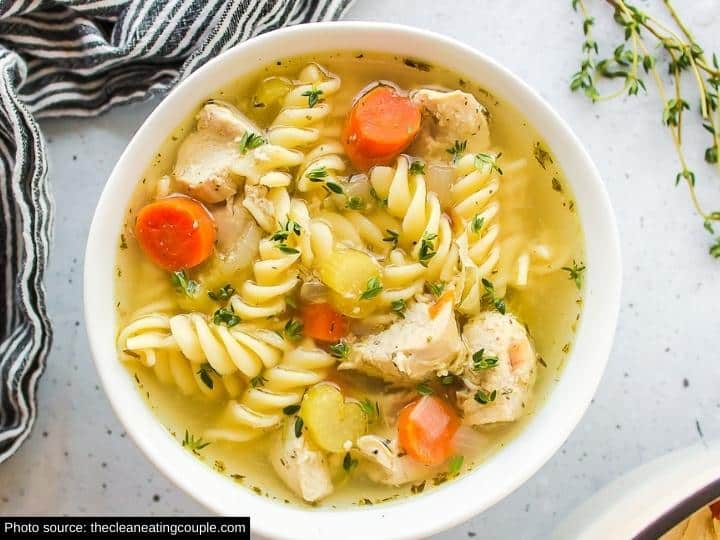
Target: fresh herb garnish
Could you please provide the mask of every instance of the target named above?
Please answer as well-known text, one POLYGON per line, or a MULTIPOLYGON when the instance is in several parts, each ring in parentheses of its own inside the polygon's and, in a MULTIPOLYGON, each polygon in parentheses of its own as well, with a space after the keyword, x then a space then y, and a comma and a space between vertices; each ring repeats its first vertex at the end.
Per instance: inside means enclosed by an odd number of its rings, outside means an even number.
POLYGON ((399 233, 390 229, 386 229, 387 235, 387 236, 383 238, 383 242, 388 242, 392 244, 393 249, 396 249, 398 246, 399 237, 399 233))
POLYGON ((471 222, 471 230, 476 234, 480 232, 484 224, 484 217, 480 215, 482 214, 479 214, 475 215, 471 222))
POLYGON ((466 151, 467 144, 467 140, 455 140, 454 144, 445 151, 449 154, 452 155, 452 159, 453 163, 457 161, 462 154, 466 151))
POLYGON ((369 300, 378 296, 383 289, 382 285, 379 278, 375 277, 368 278, 366 289, 361 295, 360 298, 362 300, 369 300))
POLYGON ((548 164, 554 164, 553 159, 551 154, 544 148, 542 144, 538 140, 533 147, 533 153, 536 160, 540 166, 544 169, 546 169, 548 164))
POLYGON ((332 356, 339 359, 344 359, 348 357, 350 350, 350 346, 344 341, 340 341, 328 347, 332 356))
POLYGON ((483 405, 494 402, 497 396, 497 391, 493 390, 488 394, 485 390, 480 389, 475 393, 474 397, 475 401, 483 405))
POLYGON ((498 356, 493 356, 485 355, 485 349, 481 349, 473 353, 472 357, 473 365, 472 369, 476 371, 484 370, 493 368, 497 366, 499 361, 498 356))
POLYGON ((718 238, 714 244, 710 246, 709 250, 709 254, 715 258, 720 259, 720 238, 718 238))
POLYGON ((248 151, 256 148, 266 143, 265 139, 261 136, 254 133, 248 130, 242 136, 239 142, 240 150, 241 153, 244 154, 248 151))
POLYGON ((297 413, 300 409, 300 405, 294 404, 293 405, 289 405, 283 408, 283 413, 286 415, 291 416, 297 413))
POLYGON ((439 377, 441 384, 446 385, 450 385, 454 383, 455 381, 455 377, 453 374, 450 374, 439 377))
POLYGON ((240 317, 231 309, 223 308, 219 308, 213 315, 213 323, 216 325, 223 325, 228 327, 232 327, 240 323, 241 321, 240 317))
POLYGON ((503 153, 499 153, 496 155, 484 153, 479 153, 475 155, 474 165, 477 170, 482 171, 489 167, 490 172, 495 171, 500 175, 503 175, 502 169, 498 166, 497 162, 503 153))
POLYGON ((329 191, 336 194, 342 195, 344 192, 343 187, 338 184, 334 182, 330 181, 326 181, 325 184, 325 188, 329 191))
POLYGON ((454 455, 450 460, 448 465, 448 469, 449 473, 454 474, 458 474, 460 471, 464 461, 464 456, 460 455, 454 455))
POLYGON ((268 380, 261 375, 258 375, 250 379, 250 383, 252 388, 262 387, 265 383, 268 380))
POLYGON ((354 210, 362 210, 365 206, 365 201, 361 197, 357 196, 351 196, 347 198, 345 205, 346 208, 354 210))
MULTIPOLYGON (((680 171, 675 176, 675 183, 684 182, 688 188, 692 205, 709 233, 714 234, 714 223, 720 222, 720 211, 705 211, 695 190, 696 176, 689 166, 683 143, 683 120, 694 99, 687 96, 683 85, 692 80, 699 95, 699 122, 710 134, 710 146, 705 149, 705 161, 714 165, 720 170, 718 151, 720 144, 720 65, 717 54, 707 55, 679 14, 670 0, 663 1, 667 17, 673 24, 660 20, 664 18, 646 12, 624 0, 608 0, 614 11, 614 21, 623 30, 624 40, 618 44, 608 58, 598 59, 600 47, 591 34, 595 19, 589 15, 584 0, 572 0, 572 7, 582 15, 584 40, 582 44, 583 58, 579 69, 571 78, 570 85, 571 91, 581 91, 594 102, 613 99, 624 94, 632 96, 645 89, 644 79, 653 78, 662 102, 662 121, 667 126, 678 158, 680 171), (622 82, 615 91, 602 95, 596 83, 599 78, 618 79, 622 82), (657 63, 665 58, 670 81, 669 89, 657 63), (654 55, 655 41, 664 55, 654 55), (691 77, 682 77, 686 71, 691 77)), ((718 253, 711 247, 710 254, 718 253)))
POLYGON ((201 380, 209 389, 213 389, 214 385, 214 382, 211 376, 212 373, 216 373, 210 364, 206 363, 201 365, 201 366, 197 372, 201 380))
POLYGON ((291 319, 287 321, 284 327, 284 333, 287 338, 293 341, 300 339, 302 337, 303 325, 300 321, 298 321, 291 319))
POLYGON ((216 291, 210 291, 206 294, 213 300, 218 301, 227 301, 235 293, 235 289, 232 285, 228 283, 220 288, 216 291))
POLYGON ((582 264, 578 265, 578 263, 573 260, 572 267, 562 267, 562 271, 563 270, 569 273, 569 279, 574 281, 577 289, 581 289, 583 284, 584 274, 586 267, 582 264))
POLYGON ((428 290, 436 297, 440 297, 444 291, 447 283, 440 281, 438 282, 430 282, 426 283, 428 290))
POLYGON ((433 233, 428 234, 426 233, 422 238, 418 258, 419 261, 422 266, 427 267, 429 263, 430 259, 436 255, 436 253, 433 241, 437 238, 437 234, 433 233))
POLYGON ((409 58, 404 58, 403 63, 409 67, 425 72, 429 72, 432 68, 430 64, 420 61, 409 58))
POLYGON ((296 437, 297 438, 301 437, 304 423, 302 418, 299 416, 297 416, 295 422, 294 428, 294 432, 296 437))
POLYGON ((427 396, 433 394, 433 390, 432 388, 427 381, 422 381, 416 385, 416 390, 420 395, 427 396))
POLYGON ((308 105, 311 109, 320 102, 322 101, 321 95, 323 94, 323 91, 314 87, 311 88, 311 89, 304 92, 301 95, 308 98, 308 105))
POLYGON ((182 446, 187 448, 191 450, 192 452, 197 454, 201 450, 210 445, 212 443, 203 441, 202 437, 195 438, 195 436, 189 433, 187 428, 185 432, 185 437, 182 442, 182 446))
POLYGON ((353 470, 358 466, 358 460, 353 458, 349 452, 347 452, 344 457, 343 462, 343 468, 345 472, 349 474, 353 470))
POLYGON ((328 172, 326 166, 321 166, 313 169, 308 172, 306 176, 310 181, 315 182, 320 182, 324 181, 324 179, 328 177, 328 172))
POLYGON ((414 160, 411 164, 409 168, 409 174, 414 175, 425 175, 425 163, 420 160, 414 160))
POLYGON ((407 308, 406 300, 402 299, 398 299, 391 302, 391 310, 399 316, 404 319, 405 317, 405 312, 407 308))
POLYGON ((193 297, 197 294, 199 286, 197 281, 189 279, 190 278, 185 269, 176 271, 171 274, 171 279, 173 287, 180 292, 184 293, 189 297, 193 297))
POLYGON ((482 278, 482 283, 485 289, 485 291, 482 297, 484 301, 485 301, 492 306, 499 312, 502 314, 506 314, 506 305, 504 299, 497 296, 492 282, 485 278, 482 278))
POLYGON ((368 419, 368 422, 371 423, 380 417, 380 412, 379 405, 377 401, 373 402, 368 398, 366 398, 359 402, 360 407, 365 413, 368 419))

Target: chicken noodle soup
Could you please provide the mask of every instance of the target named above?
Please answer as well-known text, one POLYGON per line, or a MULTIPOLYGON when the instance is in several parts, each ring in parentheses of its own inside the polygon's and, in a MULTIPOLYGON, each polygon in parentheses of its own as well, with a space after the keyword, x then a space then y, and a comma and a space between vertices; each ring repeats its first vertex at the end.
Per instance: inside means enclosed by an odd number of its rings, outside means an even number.
POLYGON ((678 524, 660 538, 663 540, 720 540, 720 499, 713 503, 698 510, 685 520, 678 524))
POLYGON ((478 466, 519 430, 559 375, 579 318, 584 267, 582 236, 572 196, 549 147, 513 108, 466 78, 412 59, 347 52, 281 60, 211 96, 163 144, 134 193, 120 237, 117 278, 118 352, 158 417, 183 446, 219 471, 258 493, 282 501, 332 505, 371 504, 425 491, 478 466))

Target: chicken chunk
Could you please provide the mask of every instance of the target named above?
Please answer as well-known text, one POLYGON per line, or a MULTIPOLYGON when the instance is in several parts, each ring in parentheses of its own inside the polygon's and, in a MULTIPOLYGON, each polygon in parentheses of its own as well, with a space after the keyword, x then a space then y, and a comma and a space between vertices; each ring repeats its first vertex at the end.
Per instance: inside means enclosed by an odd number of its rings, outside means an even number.
POLYGON ((211 212, 215 220, 217 228, 217 236, 216 253, 222 260, 231 265, 238 271, 248 268, 257 257, 258 248, 263 232, 257 224, 247 209, 243 207, 237 196, 235 198, 228 200, 227 204, 212 208, 211 212))
POLYGON ((450 91, 441 91, 424 88, 414 92, 410 97, 423 113, 422 128, 413 146, 412 153, 419 155, 446 158, 448 149, 457 141, 467 141, 466 151, 471 152, 486 151, 490 146, 490 136, 487 111, 472 94, 458 90, 450 91))
POLYGON ((397 439, 390 440, 379 436, 370 434, 360 437, 357 441, 357 446, 363 458, 364 469, 371 480, 379 483, 396 486, 430 477, 441 470, 443 466, 434 466, 426 465, 412 459, 400 449, 397 439))
POLYGON ((473 425, 514 421, 522 415, 525 405, 529 400, 536 375, 536 355, 525 328, 512 316, 494 312, 484 312, 469 321, 463 329, 463 337, 469 349, 475 357, 468 357, 462 376, 465 388, 457 393, 458 403, 464 413, 463 423, 473 425))
POLYGON ((197 129, 185 138, 178 151, 173 173, 176 180, 191 195, 207 203, 216 203, 224 200, 236 193, 238 176, 231 169, 241 156, 237 140, 247 131, 259 132, 260 130, 231 105, 215 101, 206 104, 197 116, 197 129))
POLYGON ((451 368, 463 348, 454 314, 452 303, 446 302, 433 317, 430 312, 430 304, 416 302, 405 312, 405 318, 399 320, 383 331, 366 336, 353 345, 349 358, 340 364, 339 369, 354 369, 383 379, 387 381, 404 383, 421 381, 437 373, 446 374, 451 368))
POLYGON ((312 448, 304 433, 297 437, 295 433, 295 425, 296 417, 287 418, 283 427, 276 435, 270 451, 270 461, 275 471, 285 484, 295 493, 306 501, 311 502, 317 501, 329 495, 333 490, 330 469, 325 452, 312 448))

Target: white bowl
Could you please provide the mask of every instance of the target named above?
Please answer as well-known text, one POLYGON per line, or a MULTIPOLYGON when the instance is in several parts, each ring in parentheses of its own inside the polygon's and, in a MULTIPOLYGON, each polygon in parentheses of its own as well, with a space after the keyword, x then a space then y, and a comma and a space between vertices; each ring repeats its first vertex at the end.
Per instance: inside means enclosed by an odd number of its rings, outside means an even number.
POLYGON ((339 22, 297 26, 259 36, 222 54, 185 80, 158 106, 134 136, 113 171, 100 198, 91 227, 86 251, 84 293, 87 330, 94 359, 108 397, 127 431, 152 462, 175 483, 214 512, 230 515, 251 515, 254 532, 267 536, 285 538, 418 538, 449 528, 492 506, 532 476, 563 444, 586 410, 602 376, 611 347, 619 306, 621 271, 616 227, 606 190, 589 156, 563 120, 529 87, 492 59, 454 40, 430 32, 398 25, 362 22, 339 22), (473 472, 438 489, 394 503, 347 510, 318 509, 310 510, 275 503, 254 494, 214 471, 182 449, 154 417, 117 358, 115 347, 114 266, 117 254, 117 240, 129 197, 157 148, 180 120, 208 96, 211 90, 226 85, 245 72, 255 70, 281 57, 342 49, 384 52, 421 59, 450 69, 483 86, 517 108, 538 129, 551 148, 572 187, 584 231, 587 251, 584 308, 573 351, 559 382, 520 435, 473 472))
POLYGON ((585 502, 563 521, 553 535, 553 540, 599 540, 629 538, 640 540, 654 540, 704 506, 720 498, 720 440, 678 450, 647 463, 614 481, 585 502))

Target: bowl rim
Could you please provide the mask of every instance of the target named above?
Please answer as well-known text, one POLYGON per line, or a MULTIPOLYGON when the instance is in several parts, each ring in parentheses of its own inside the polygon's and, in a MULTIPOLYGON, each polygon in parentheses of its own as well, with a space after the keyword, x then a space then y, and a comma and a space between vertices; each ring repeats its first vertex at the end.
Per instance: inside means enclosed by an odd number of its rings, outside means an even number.
POLYGON ((416 538, 433 534, 458 524, 494 505, 529 479, 557 452, 585 413, 597 389, 609 357, 619 311, 621 282, 620 250, 617 229, 607 191, 592 160, 565 121, 533 89, 494 59, 456 40, 430 31, 393 23, 344 21, 303 24, 269 32, 230 48, 197 70, 170 92, 141 125, 118 160, 99 198, 88 236, 84 266, 85 323, 94 362, 109 402, 129 435, 145 455, 168 479, 215 513, 251 515, 254 532, 270 537, 297 538, 355 537, 416 538), (584 305, 573 348, 559 379, 522 431, 486 461, 458 479, 422 495, 380 505, 347 510, 308 510, 277 504, 238 487, 184 450, 151 413, 117 359, 115 344, 114 290, 106 290, 113 278, 117 244, 105 241, 104 229, 116 235, 124 216, 127 201, 136 181, 124 182, 129 170, 145 169, 152 153, 184 116, 173 113, 178 102, 193 100, 191 108, 223 83, 215 83, 213 77, 228 81, 262 65, 259 60, 250 69, 237 69, 230 78, 223 72, 224 66, 246 59, 273 59, 335 49, 373 51, 408 55, 430 61, 444 54, 446 59, 438 62, 461 74, 466 71, 449 66, 462 60, 479 67, 495 79, 487 87, 517 108, 542 135, 562 167, 573 190, 585 238, 586 266, 584 305), (263 52, 283 44, 293 55, 263 52), (483 476, 494 487, 476 489, 483 476), (98 317, 93 314, 106 312, 112 308, 112 317, 98 317), (333 47, 318 45, 338 39, 333 47), (158 139, 152 134, 159 131, 163 136, 158 139), (352 46, 363 39, 364 46, 352 46), (122 368, 126 381, 118 375, 122 368), (547 425, 555 426, 548 435, 547 425), (202 81, 209 81, 201 92, 202 81), (571 179, 568 168, 576 172, 571 179))

